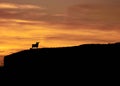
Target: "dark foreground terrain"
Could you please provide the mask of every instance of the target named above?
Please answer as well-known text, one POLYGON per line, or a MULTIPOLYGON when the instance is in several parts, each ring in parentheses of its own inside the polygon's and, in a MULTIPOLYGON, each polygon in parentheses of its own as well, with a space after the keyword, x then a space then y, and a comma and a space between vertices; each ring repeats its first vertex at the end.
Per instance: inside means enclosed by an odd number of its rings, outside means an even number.
POLYGON ((96 82, 102 80, 111 79, 112 76, 117 76, 116 73, 118 72, 119 68, 120 48, 120 43, 116 43, 114 44, 88 44, 79 46, 60 48, 48 48, 34 49, 26 50, 9 55, 4 57, 4 67, 2 68, 0 68, 0 79, 3 80, 7 80, 15 82, 16 81, 29 81, 29 83, 33 81, 34 80, 39 80, 39 83, 43 83, 44 81, 47 83, 53 83, 57 82, 58 84, 61 83, 65 82, 66 83, 71 83, 75 80, 74 84, 75 86, 75 82, 80 82, 86 79, 90 80, 94 80, 91 82, 96 82), (100 80, 97 79, 99 78, 100 80))

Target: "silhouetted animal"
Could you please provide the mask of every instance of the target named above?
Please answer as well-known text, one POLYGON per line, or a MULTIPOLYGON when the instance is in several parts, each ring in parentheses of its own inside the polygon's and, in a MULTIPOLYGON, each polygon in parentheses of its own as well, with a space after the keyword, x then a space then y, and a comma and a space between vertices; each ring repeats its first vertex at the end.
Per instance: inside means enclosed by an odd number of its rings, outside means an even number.
POLYGON ((36 42, 36 44, 32 44, 32 49, 35 49, 33 48, 37 49, 39 45, 39 42, 36 42))

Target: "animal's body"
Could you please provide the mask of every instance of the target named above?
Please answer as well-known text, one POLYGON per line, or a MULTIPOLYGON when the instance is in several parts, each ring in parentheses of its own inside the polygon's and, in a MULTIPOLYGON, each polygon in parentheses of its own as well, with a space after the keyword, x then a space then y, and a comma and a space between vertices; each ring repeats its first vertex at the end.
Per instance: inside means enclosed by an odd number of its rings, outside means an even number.
POLYGON ((36 42, 36 44, 32 44, 32 49, 37 49, 39 45, 39 42, 36 42))

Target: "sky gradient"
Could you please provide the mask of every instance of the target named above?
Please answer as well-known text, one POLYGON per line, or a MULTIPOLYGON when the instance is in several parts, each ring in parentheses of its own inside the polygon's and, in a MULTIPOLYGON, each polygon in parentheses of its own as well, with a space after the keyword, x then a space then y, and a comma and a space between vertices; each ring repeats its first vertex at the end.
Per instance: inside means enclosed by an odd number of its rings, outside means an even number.
POLYGON ((39 47, 54 47, 73 46, 82 44, 93 43, 106 43, 119 42, 120 40, 120 0, 0 0, 0 52, 0 60, 2 61, 4 55, 7 55, 14 52, 30 48, 32 43, 34 43, 37 41, 41 42, 39 47))

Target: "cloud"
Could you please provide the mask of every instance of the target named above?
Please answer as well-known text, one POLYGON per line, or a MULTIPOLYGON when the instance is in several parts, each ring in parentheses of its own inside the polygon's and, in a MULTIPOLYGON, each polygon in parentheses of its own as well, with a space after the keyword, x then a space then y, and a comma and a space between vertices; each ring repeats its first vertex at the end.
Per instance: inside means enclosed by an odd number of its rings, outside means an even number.
POLYGON ((23 24, 28 25, 26 24, 31 25, 36 25, 45 24, 45 20, 44 22, 45 19, 42 17, 46 17, 46 13, 41 11, 42 10, 38 11, 40 10, 35 11, 37 10, 31 10, 33 11, 29 10, 23 10, 25 9, 21 10, 15 10, 17 9, 12 10, 6 9, 7 10, 3 9, 0 9, 0 13, 1 11, 0 16, 0 25, 2 25, 3 27, 3 25, 18 24, 23 24))
POLYGON ((81 4, 75 5, 68 7, 67 12, 67 16, 65 20, 65 24, 68 26, 74 27, 81 28, 85 27, 91 29, 108 30, 112 30, 114 29, 117 30, 115 29, 120 30, 116 27, 120 27, 120 16, 119 18, 120 12, 120 5, 114 4, 102 4, 104 3, 100 4, 99 3, 97 4, 81 4))
POLYGON ((34 5, 26 4, 19 4, 7 3, 0 3, 0 9, 44 9, 42 7, 34 5))
POLYGON ((94 35, 88 35, 82 34, 84 35, 78 34, 80 35, 72 34, 59 34, 51 36, 46 37, 45 39, 49 41, 56 41, 57 40, 62 41, 66 41, 70 43, 74 42, 73 41, 77 43, 81 42, 92 43, 90 42, 95 43, 106 43, 104 42, 108 43, 114 41, 118 40, 117 39, 113 39, 108 36, 109 35, 104 34, 104 38, 105 36, 104 40, 102 37, 99 37, 103 35, 98 32, 99 35, 91 33, 94 35))
POLYGON ((47 22, 39 21, 34 21, 30 20, 16 19, 0 19, 0 24, 1 26, 14 25, 45 25, 46 23, 47 22))
POLYGON ((41 11, 36 10, 38 11, 34 10, 30 11, 31 10, 10 10, 6 9, 8 10, 0 9, 1 13, 0 14, 0 22, 4 24, 4 23, 7 24, 11 23, 15 23, 15 20, 24 20, 24 22, 22 21, 23 22, 18 21, 20 22, 16 21, 16 22, 20 24, 34 24, 32 25, 36 24, 35 25, 43 23, 41 24, 46 24, 44 23, 54 25, 59 24, 63 24, 65 22, 64 18, 65 20, 67 16, 60 14, 49 14, 46 12, 39 10, 41 11), (25 22, 26 21, 28 22, 25 22))
POLYGON ((3 53, 5 51, 1 50, 0 49, 0 53, 3 53))
MULTIPOLYGON (((120 19, 119 14, 120 16, 120 12, 119 10, 120 6, 116 4, 91 4, 87 3, 86 5, 85 3, 83 4, 72 5, 67 8, 63 11, 65 12, 51 13, 49 13, 50 9, 42 9, 41 11, 41 8, 36 10, 29 7, 29 6, 33 7, 37 5, 29 5, 13 4, 9 6, 13 6, 14 9, 0 9, 1 13, 0 14, 0 25, 18 24, 25 25, 44 25, 59 26, 63 27, 60 29, 70 29, 72 30, 85 28, 88 29, 108 30, 118 30, 119 32, 120 23, 120 19), (21 7, 26 9, 18 10, 21 7), (29 10, 30 9, 32 10, 29 10)), ((37 7, 38 9, 38 6, 37 7)))

